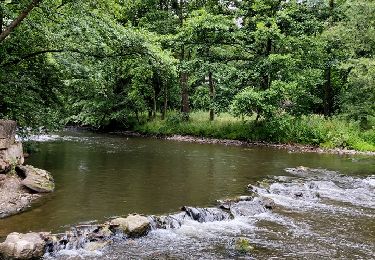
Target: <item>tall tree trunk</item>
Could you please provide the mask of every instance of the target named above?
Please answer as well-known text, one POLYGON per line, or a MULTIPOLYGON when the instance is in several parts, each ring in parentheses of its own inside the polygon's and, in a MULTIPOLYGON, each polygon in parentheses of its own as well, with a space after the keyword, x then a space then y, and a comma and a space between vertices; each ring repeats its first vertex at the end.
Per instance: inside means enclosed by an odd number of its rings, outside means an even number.
POLYGON ((155 119, 156 118, 157 108, 156 93, 155 89, 154 91, 153 96, 153 104, 152 115, 152 119, 155 119))
MULTIPOLYGON (((188 78, 188 73, 182 69, 181 69, 180 73, 180 77, 181 97, 181 111, 184 115, 184 119, 187 120, 189 119, 190 108, 189 99, 188 78)), ((184 21, 184 7, 185 3, 183 2, 186 0, 179 0, 179 15, 180 25, 182 28, 184 21)), ((185 48, 183 45, 181 48, 180 58, 180 62, 181 64, 184 62, 185 58, 185 48)))
POLYGON ((4 15, 4 11, 2 6, 0 6, 0 34, 2 33, 3 29, 4 15))
MULTIPOLYGON (((332 49, 328 46, 327 54, 330 60, 328 62, 325 69, 325 73, 324 78, 325 76, 324 91, 323 108, 323 112, 325 116, 329 116, 332 115, 333 109, 333 97, 334 99, 332 84, 331 80, 332 68, 331 62, 330 62, 332 54, 332 49)), ((330 14, 329 21, 329 26, 332 27, 333 25, 334 0, 329 0, 329 10, 330 14)))
MULTIPOLYGON (((271 83, 270 80, 270 76, 269 71, 268 71, 264 73, 262 79, 262 89, 265 90, 269 88, 271 83)), ((265 54, 265 58, 268 58, 271 53, 272 49, 272 41, 270 38, 267 40, 265 54)))
POLYGON ((214 119, 215 114, 214 107, 215 91, 215 87, 213 78, 213 74, 210 70, 208 77, 209 81, 209 85, 210 103, 210 111, 209 109, 210 115, 210 121, 213 121, 214 119))
POLYGON ((325 116, 329 116, 332 114, 333 108, 333 90, 331 82, 331 67, 329 64, 328 66, 325 70, 325 75, 324 94, 324 102, 323 106, 324 110, 324 114, 325 116))
POLYGON ((182 99, 182 107, 181 112, 187 115, 189 114, 190 110, 189 100, 188 85, 188 74, 185 72, 181 71, 180 74, 180 80, 182 99))
POLYGON ((21 13, 16 19, 12 21, 10 25, 2 31, 1 30, 0 37, 0 43, 5 40, 6 36, 7 38, 11 32, 17 27, 21 24, 21 23, 29 14, 42 0, 33 0, 21 13))
POLYGON ((164 120, 166 116, 167 112, 168 104, 168 90, 166 85, 165 83, 164 92, 164 102, 162 114, 162 118, 160 119, 164 120))

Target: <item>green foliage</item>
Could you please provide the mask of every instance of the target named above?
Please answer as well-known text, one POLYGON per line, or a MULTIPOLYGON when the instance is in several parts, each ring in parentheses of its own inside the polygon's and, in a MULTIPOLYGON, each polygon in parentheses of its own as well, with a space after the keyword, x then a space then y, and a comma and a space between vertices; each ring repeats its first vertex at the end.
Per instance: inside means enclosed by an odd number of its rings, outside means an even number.
MULTIPOLYGON (((151 0, 123 0, 67 1, 47 0, 34 7, 24 20, 14 28, 6 38, 0 42, 0 117, 15 119, 23 129, 55 128, 65 124, 88 125, 98 128, 132 128, 135 124, 140 131, 168 134, 175 133, 245 140, 263 140, 275 142, 294 142, 335 147, 345 147, 366 150, 372 150, 375 112, 375 65, 374 61, 375 47, 375 2, 368 0, 335 0, 331 6, 328 1, 259 1, 196 0, 190 1, 151 0), (216 121, 207 122, 208 113, 198 113, 203 119, 196 121, 196 112, 189 123, 189 113, 175 113, 189 97, 192 110, 208 111, 221 115, 216 121), (159 113, 163 114, 164 121, 153 121, 159 113), (236 117, 224 122, 229 112, 236 117)), ((0 1, 0 34, 30 5, 30 0, 0 1)))
POLYGON ((342 111, 349 119, 353 119, 360 122, 363 128, 370 128, 375 125, 371 125, 371 118, 375 118, 375 60, 363 58, 362 59, 354 60, 351 65, 346 86, 341 93, 341 105, 342 111))

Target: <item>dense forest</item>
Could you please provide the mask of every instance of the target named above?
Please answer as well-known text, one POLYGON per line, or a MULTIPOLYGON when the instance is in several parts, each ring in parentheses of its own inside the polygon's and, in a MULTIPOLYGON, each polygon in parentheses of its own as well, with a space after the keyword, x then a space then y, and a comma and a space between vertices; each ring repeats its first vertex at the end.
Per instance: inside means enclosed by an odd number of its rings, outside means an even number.
POLYGON ((152 134, 171 134, 176 133, 223 138, 278 142, 292 142, 319 145, 325 147, 346 147, 361 150, 375 150, 375 1, 368 0, 168 0, 0 0, 0 118, 10 118, 18 121, 19 126, 37 129, 43 127, 50 129, 67 125, 83 125, 103 129, 129 129, 152 134))

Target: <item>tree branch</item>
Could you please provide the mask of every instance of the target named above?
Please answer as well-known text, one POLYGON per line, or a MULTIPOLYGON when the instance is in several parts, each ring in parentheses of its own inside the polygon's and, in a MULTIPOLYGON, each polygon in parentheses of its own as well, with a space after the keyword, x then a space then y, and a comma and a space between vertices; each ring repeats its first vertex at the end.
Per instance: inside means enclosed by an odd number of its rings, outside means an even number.
POLYGON ((46 50, 43 50, 30 53, 11 61, 5 62, 7 63, 0 64, 0 67, 6 67, 16 65, 26 60, 28 60, 43 54, 50 53, 65 53, 63 52, 75 53, 83 55, 100 59, 112 58, 117 57, 127 56, 131 55, 140 54, 150 55, 151 57, 153 56, 148 53, 144 52, 141 50, 136 50, 132 52, 124 53, 115 53, 107 55, 92 53, 87 52, 76 49, 50 49, 46 50))
POLYGON ((16 27, 18 27, 21 23, 29 14, 42 0, 32 0, 32 2, 28 5, 26 9, 24 9, 18 17, 14 20, 13 20, 11 24, 0 33, 0 43, 2 43, 16 27))

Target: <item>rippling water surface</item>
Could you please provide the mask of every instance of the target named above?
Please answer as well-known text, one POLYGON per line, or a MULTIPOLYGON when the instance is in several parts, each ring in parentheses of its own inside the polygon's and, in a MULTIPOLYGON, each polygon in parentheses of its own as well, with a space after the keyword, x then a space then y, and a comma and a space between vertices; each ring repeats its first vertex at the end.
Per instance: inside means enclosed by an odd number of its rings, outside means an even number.
POLYGON ((68 251, 60 252, 56 257, 62 259, 132 259, 137 258, 160 259, 228 259, 232 258, 259 259, 271 258, 284 259, 375 259, 375 163, 373 157, 359 156, 344 156, 306 153, 294 153, 266 148, 237 147, 209 144, 194 144, 143 138, 129 138, 112 135, 100 135, 78 132, 68 132, 46 138, 39 144, 40 152, 33 155, 27 163, 49 170, 55 176, 56 192, 46 196, 41 203, 24 213, 0 221, 0 237, 12 231, 62 231, 75 224, 107 220, 111 216, 117 216, 135 212, 150 215, 166 214, 176 212, 183 206, 214 207, 216 200, 241 195, 254 195, 254 201, 240 203, 232 210, 233 219, 201 223, 187 219, 179 229, 154 230, 145 238, 133 240, 117 241, 102 252, 68 251), (255 248, 252 252, 242 254, 235 250, 235 240, 240 237, 247 238, 255 248), (277 204, 273 210, 262 210, 253 202, 260 198, 270 198, 277 204), (296 168, 301 165, 315 169, 306 171, 296 168), (252 185, 252 194, 246 188, 248 184, 252 185))

